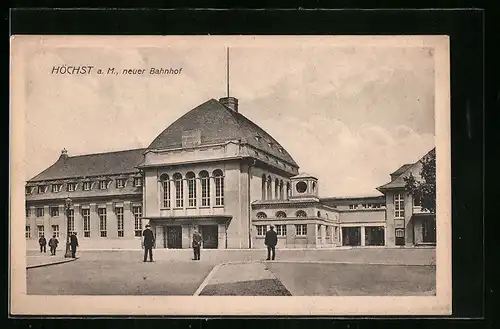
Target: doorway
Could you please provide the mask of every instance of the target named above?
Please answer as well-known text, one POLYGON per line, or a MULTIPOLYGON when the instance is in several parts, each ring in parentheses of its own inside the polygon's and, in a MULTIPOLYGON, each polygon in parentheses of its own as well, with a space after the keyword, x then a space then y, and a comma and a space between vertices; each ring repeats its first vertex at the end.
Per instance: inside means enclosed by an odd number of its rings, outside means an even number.
POLYGON ((203 225, 205 226, 200 226, 200 232, 202 236, 203 244, 203 248, 206 249, 217 249, 218 247, 218 226, 216 225, 203 225))
POLYGON ((361 244, 361 238, 360 227, 343 227, 342 230, 342 241, 344 246, 360 246, 361 244))
POLYGON ((424 219, 422 223, 422 241, 425 243, 436 243, 436 230, 435 219, 433 218, 427 218, 429 219, 424 219))
POLYGON ((401 228, 397 228, 395 231, 395 245, 400 246, 404 246, 405 244, 405 229, 401 228))
POLYGON ((165 234, 167 242, 166 247, 170 249, 178 249, 182 248, 182 227, 180 226, 167 226, 165 227, 166 231, 165 234))

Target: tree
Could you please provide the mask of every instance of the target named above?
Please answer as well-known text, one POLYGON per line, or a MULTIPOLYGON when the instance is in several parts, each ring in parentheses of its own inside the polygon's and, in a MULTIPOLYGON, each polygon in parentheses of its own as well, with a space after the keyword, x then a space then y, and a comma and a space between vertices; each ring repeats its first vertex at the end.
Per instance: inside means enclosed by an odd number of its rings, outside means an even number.
POLYGON ((428 155, 421 160, 422 166, 420 173, 422 180, 418 180, 411 174, 403 179, 406 183, 405 188, 413 194, 416 199, 420 199, 422 210, 426 210, 435 215, 436 207, 436 159, 435 148, 428 155))

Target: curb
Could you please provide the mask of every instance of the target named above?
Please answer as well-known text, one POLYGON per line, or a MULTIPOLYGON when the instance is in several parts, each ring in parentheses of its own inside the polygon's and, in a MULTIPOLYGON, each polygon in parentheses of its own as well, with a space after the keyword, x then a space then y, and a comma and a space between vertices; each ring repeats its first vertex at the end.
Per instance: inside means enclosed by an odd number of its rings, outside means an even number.
POLYGON ((50 266, 50 265, 54 265, 66 263, 77 260, 79 258, 69 258, 71 259, 66 259, 59 261, 54 262, 46 263, 39 264, 26 266, 26 269, 30 269, 34 268, 50 266))
POLYGON ((297 260, 299 261, 289 260, 276 260, 272 261, 261 261, 264 263, 283 263, 306 264, 335 264, 358 265, 373 265, 396 266, 436 266, 436 264, 401 264, 395 263, 373 262, 359 262, 337 261, 305 261, 297 260))
POLYGON ((221 263, 216 265, 215 265, 210 272, 203 281, 193 295, 194 296, 199 296, 200 294, 208 284, 217 271, 221 266, 226 265, 226 263, 221 263))

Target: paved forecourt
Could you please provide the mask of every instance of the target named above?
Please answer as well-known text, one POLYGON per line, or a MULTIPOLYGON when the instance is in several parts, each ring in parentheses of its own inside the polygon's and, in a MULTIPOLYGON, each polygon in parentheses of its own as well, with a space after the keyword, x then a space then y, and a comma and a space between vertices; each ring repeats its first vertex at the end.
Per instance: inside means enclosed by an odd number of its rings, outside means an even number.
MULTIPOLYGON (((363 272, 359 264, 425 265, 433 271, 434 267, 427 265, 435 264, 435 249, 423 249, 359 248, 361 249, 278 250, 276 262, 265 262, 265 268, 261 262, 266 256, 266 250, 202 250, 201 261, 192 261, 192 250, 154 250, 155 263, 142 263, 142 250, 108 250, 78 251, 78 260, 70 263, 27 269, 27 294, 104 295, 194 295, 197 291, 201 295, 207 294, 250 295, 299 295, 310 290, 313 295, 322 288, 295 286, 288 282, 302 282, 300 277, 323 271, 333 272, 319 278, 327 278, 333 275, 349 278, 354 273, 363 272), (220 282, 215 284, 224 284, 224 290, 213 290, 198 291, 201 284, 209 285, 206 279, 216 265, 228 262, 257 262, 261 265, 253 265, 245 271, 218 268, 220 280, 228 280, 232 273, 254 273, 257 280, 240 278, 238 282, 247 282, 246 289, 241 290, 241 284, 236 288, 230 285, 236 282, 220 282), (332 267, 332 262, 345 263, 343 267, 332 267), (312 263, 323 263, 320 269, 311 267, 312 263), (286 276, 291 273, 296 273, 297 278, 286 276), (349 268, 349 263, 355 267, 349 268)), ((396 272, 404 274, 409 272, 407 267, 398 266, 396 272)), ((35 256, 37 252, 29 251, 27 256, 35 256)), ((330 286, 335 283, 326 280, 325 285, 330 286)), ((374 268, 368 272, 377 273, 378 269, 374 268)), ((400 291, 410 291, 403 287, 400 291)), ((342 284, 336 281, 335 286, 342 284)))

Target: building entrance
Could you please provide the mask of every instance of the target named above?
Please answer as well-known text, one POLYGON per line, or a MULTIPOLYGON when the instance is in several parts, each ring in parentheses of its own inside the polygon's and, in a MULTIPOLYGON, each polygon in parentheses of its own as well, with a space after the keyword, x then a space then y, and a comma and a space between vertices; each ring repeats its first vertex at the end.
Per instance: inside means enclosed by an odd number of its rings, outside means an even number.
POLYGON ((360 246, 361 244, 361 236, 360 227, 343 227, 342 230, 342 241, 344 246, 360 246))
POLYGON ((402 228, 397 228, 395 231, 395 245, 400 246, 404 246, 405 244, 405 230, 402 228))
POLYGON ((217 249, 218 247, 218 226, 216 225, 204 225, 199 227, 200 228, 200 232, 202 236, 203 242, 203 248, 206 249, 217 249))
POLYGON ((428 218, 430 219, 425 219, 422 224, 422 241, 425 243, 435 243, 436 241, 436 227, 434 218, 428 218))
POLYGON ((383 246, 385 243, 385 228, 382 226, 378 227, 365 227, 365 242, 367 246, 383 246))
POLYGON ((164 227, 165 231, 166 243, 166 247, 172 249, 178 249, 182 248, 182 227, 180 226, 168 226, 164 227))

